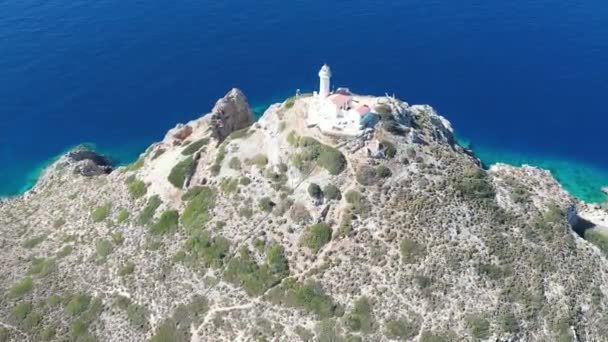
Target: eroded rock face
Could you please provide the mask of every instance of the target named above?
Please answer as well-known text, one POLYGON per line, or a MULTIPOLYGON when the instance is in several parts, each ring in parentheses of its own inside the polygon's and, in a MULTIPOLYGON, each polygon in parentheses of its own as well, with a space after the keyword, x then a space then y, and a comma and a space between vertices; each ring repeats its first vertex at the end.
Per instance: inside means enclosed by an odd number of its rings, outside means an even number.
POLYGON ((235 131, 246 127, 250 125, 254 122, 254 116, 245 96, 241 90, 234 88, 218 101, 210 113, 211 119, 211 129, 213 134, 219 141, 223 141, 230 134, 235 131))
POLYGON ((98 176, 104 174, 108 174, 113 170, 111 161, 107 158, 97 153, 86 148, 82 147, 70 152, 66 156, 67 161, 75 165, 75 172, 86 177, 98 176))

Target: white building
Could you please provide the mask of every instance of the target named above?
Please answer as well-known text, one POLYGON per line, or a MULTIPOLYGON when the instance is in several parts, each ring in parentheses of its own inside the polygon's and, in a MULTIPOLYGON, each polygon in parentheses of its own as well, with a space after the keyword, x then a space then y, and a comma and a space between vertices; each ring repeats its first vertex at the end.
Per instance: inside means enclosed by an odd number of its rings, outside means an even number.
POLYGON ((331 80, 331 71, 328 65, 324 64, 319 72, 319 89, 318 93, 316 92, 309 106, 308 121, 309 126, 318 126, 322 132, 329 134, 348 135, 357 135, 361 133, 361 118, 370 112, 370 107, 358 102, 347 88, 338 88, 337 92, 330 93, 331 80))

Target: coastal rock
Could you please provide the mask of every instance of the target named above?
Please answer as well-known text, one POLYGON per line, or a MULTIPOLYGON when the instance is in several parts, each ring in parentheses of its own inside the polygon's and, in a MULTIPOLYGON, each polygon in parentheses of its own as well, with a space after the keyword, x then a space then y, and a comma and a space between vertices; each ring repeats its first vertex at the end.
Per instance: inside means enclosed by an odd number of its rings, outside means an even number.
POLYGON ((603 192, 606 194, 608 194, 608 186, 604 187, 602 187, 601 190, 603 192))
POLYGON ((104 174, 109 174, 113 169, 111 161, 102 155, 85 147, 80 147, 66 154, 67 163, 74 165, 74 171, 79 174, 88 177, 98 176, 104 174))
POLYGON ((249 105, 245 96, 242 91, 236 88, 232 88, 224 97, 217 101, 210 115, 212 135, 221 142, 229 135, 233 132, 251 125, 254 121, 254 115, 249 105))

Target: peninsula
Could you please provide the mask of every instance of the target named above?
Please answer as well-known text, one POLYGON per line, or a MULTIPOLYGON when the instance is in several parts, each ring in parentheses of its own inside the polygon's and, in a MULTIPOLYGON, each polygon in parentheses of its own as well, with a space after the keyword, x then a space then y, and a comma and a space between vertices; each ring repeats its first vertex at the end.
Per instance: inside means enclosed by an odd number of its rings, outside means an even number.
POLYGON ((456 144, 450 123, 429 105, 411 105, 392 96, 362 96, 345 87, 332 90, 330 67, 324 64, 319 73, 319 90, 312 94, 300 94, 269 107, 257 122, 241 90, 231 89, 208 114, 170 129, 162 140, 150 146, 133 165, 114 169, 103 156, 79 147, 49 166, 31 191, 0 203, 0 341, 575 341, 600 341, 608 335, 608 214, 604 206, 584 203, 566 193, 547 170, 498 164, 486 171, 473 153, 456 144))

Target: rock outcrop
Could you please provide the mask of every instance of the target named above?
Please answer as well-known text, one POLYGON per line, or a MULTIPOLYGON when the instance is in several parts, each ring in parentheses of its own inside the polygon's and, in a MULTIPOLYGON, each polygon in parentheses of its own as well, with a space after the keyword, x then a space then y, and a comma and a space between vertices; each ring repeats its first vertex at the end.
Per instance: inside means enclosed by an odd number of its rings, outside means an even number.
POLYGON ((75 172, 86 177, 98 176, 104 174, 108 174, 113 171, 112 163, 108 158, 90 149, 81 146, 67 153, 66 158, 67 161, 74 166, 75 172))
POLYGON ((254 121, 254 115, 249 105, 245 96, 241 90, 234 88, 216 103, 210 114, 211 125, 210 128, 214 137, 219 141, 222 141, 233 132, 251 125, 254 121))

